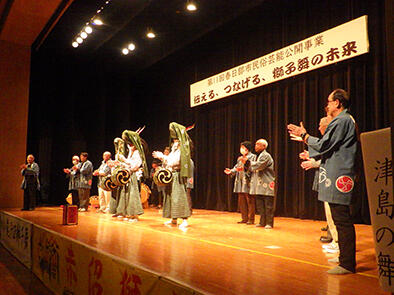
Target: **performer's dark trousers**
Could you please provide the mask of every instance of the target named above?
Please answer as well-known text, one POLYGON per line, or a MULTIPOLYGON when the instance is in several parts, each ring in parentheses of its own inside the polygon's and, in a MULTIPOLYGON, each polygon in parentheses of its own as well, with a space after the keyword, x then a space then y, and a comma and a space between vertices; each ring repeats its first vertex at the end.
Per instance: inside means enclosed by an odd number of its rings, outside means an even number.
POLYGON ((78 188, 78 192, 80 204, 79 208, 85 208, 87 210, 89 205, 90 191, 90 189, 84 188, 80 188, 79 190, 78 188))
POLYGON ((334 223, 337 229, 338 235, 338 243, 340 252, 339 261, 339 265, 348 270, 355 273, 356 262, 355 255, 356 249, 355 234, 355 230, 352 218, 351 219, 350 208, 348 205, 344 205, 329 203, 334 223))
POLYGON ((264 226, 269 225, 273 228, 274 216, 274 197, 272 196, 260 195, 256 195, 256 203, 257 211, 260 215, 260 221, 259 223, 264 226))
POLYGON ((159 191, 158 194, 158 206, 162 207, 163 205, 163 195, 166 193, 162 191, 159 191))
POLYGON ((77 205, 79 208, 80 203, 79 202, 78 190, 70 190, 70 192, 72 195, 72 205, 77 205))
POLYGON ((155 185, 154 184, 151 188, 151 195, 149 201, 150 204, 153 204, 157 206, 159 201, 158 198, 159 193, 157 189, 157 186, 155 185))
POLYGON ((23 209, 27 209, 25 210, 31 209, 35 209, 36 203, 37 189, 37 185, 35 184, 27 184, 27 186, 24 190, 24 198, 23 209))
POLYGON ((254 195, 250 195, 246 193, 238 193, 238 203, 240 211, 241 211, 242 221, 247 222, 254 223, 255 217, 255 204, 256 200, 254 195))

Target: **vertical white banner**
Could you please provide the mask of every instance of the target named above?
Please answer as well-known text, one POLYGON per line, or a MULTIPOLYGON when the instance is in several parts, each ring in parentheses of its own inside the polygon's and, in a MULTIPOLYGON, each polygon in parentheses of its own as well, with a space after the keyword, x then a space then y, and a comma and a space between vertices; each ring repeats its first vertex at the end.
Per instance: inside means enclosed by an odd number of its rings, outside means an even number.
POLYGON ((391 135, 390 128, 387 128, 361 134, 361 138, 363 158, 367 189, 369 206, 375 245, 376 254, 376 258, 378 266, 378 272, 380 283, 384 291, 394 292, 394 207, 393 184, 393 176, 391 146, 391 135))

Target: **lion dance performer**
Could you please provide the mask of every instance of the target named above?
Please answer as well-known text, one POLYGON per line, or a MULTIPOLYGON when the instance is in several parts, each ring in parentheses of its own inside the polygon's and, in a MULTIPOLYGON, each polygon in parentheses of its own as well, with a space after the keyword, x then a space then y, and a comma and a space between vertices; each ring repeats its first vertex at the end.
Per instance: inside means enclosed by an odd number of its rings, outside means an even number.
POLYGON ((120 156, 120 160, 124 162, 123 166, 130 171, 131 175, 129 182, 121 189, 120 193, 119 202, 116 213, 118 217, 122 217, 130 222, 134 222, 138 221, 138 216, 144 213, 141 202, 136 173, 142 165, 143 171, 143 176, 148 178, 148 172, 142 140, 139 134, 143 129, 139 129, 135 132, 126 129, 122 134, 122 138, 127 145, 129 150, 127 158, 120 156))
POLYGON ((191 215, 191 211, 188 200, 186 188, 186 180, 191 177, 191 151, 190 153, 191 140, 187 132, 189 130, 193 128, 194 126, 187 128, 177 123, 173 122, 169 124, 170 139, 172 142, 171 153, 167 156, 162 153, 157 151, 153 152, 153 157, 161 160, 166 164, 166 168, 172 172, 173 178, 169 188, 164 195, 163 208, 163 218, 171 218, 171 220, 164 223, 167 225, 176 225, 178 217, 183 219, 183 222, 179 226, 182 230, 188 226, 187 218, 191 215))

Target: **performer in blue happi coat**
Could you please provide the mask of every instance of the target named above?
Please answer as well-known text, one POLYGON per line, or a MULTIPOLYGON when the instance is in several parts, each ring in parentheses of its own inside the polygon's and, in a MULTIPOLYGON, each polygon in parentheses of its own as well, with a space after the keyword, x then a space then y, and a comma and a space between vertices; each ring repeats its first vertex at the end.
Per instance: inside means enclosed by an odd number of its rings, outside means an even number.
POLYGON ((354 273, 356 265, 355 254, 355 231, 353 222, 350 211, 350 206, 352 195, 354 189, 355 163, 357 148, 357 140, 356 125, 355 121, 348 111, 349 99, 347 92, 342 89, 336 89, 328 95, 327 108, 327 114, 333 117, 325 132, 324 136, 320 139, 309 135, 304 127, 302 123, 298 126, 292 124, 288 125, 289 133, 297 136, 301 136, 308 146, 309 156, 315 158, 321 157, 321 161, 319 175, 319 200, 328 202, 330 205, 332 216, 338 232, 338 241, 340 252, 339 261, 339 265, 328 271, 329 274, 343 274, 354 273))

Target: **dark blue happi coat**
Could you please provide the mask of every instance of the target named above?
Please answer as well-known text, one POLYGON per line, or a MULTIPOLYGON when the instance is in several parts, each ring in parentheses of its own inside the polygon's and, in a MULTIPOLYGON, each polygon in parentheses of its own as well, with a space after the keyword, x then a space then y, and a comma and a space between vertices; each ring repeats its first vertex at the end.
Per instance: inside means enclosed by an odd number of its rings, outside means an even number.
POLYGON ((324 201, 335 204, 350 205, 352 194, 354 187, 354 177, 355 173, 354 168, 357 149, 357 137, 355 120, 349 113, 347 109, 345 109, 331 121, 326 130, 324 135, 321 139, 310 136, 307 140, 309 155, 312 158, 321 158, 321 163, 319 173, 319 192, 318 197, 320 201, 324 201))

